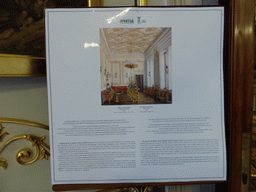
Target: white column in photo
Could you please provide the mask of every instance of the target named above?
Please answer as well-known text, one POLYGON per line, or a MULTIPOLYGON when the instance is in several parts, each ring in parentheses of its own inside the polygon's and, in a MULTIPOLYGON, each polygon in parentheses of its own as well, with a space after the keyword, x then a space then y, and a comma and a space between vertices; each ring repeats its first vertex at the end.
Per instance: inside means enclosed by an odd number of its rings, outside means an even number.
POLYGON ((169 73, 168 68, 169 66, 167 57, 169 56, 167 54, 169 53, 165 52, 164 52, 164 63, 165 77, 165 88, 168 89, 169 85, 169 73))
POLYGON ((104 71, 105 81, 106 79, 106 84, 110 84, 109 85, 112 83, 112 79, 111 74, 112 76, 111 64, 109 60, 107 59, 106 63, 106 67, 104 71))
POLYGON ((151 70, 150 74, 150 78, 151 82, 150 83, 150 87, 154 86, 154 64, 153 59, 154 58, 150 59, 150 72, 151 70))
POLYGON ((165 87, 165 62, 164 55, 165 51, 164 51, 160 53, 159 60, 159 66, 160 78, 159 76, 160 80, 160 89, 164 89, 165 87))
POLYGON ((104 72, 105 66, 105 58, 103 52, 101 55, 102 60, 101 58, 101 62, 100 70, 101 74, 101 88, 102 90, 106 87, 105 84, 104 72))
POLYGON ((167 53, 167 57, 168 69, 167 68, 168 76, 168 85, 167 89, 170 90, 172 90, 172 47, 170 47, 172 46, 168 47, 167 53))
POLYGON ((130 73, 130 69, 125 67, 124 64, 125 66, 126 61, 122 61, 122 67, 123 81, 122 80, 124 86, 125 85, 129 85, 129 79, 131 75, 130 73))
POLYGON ((150 87, 151 87, 151 78, 150 75, 151 77, 150 64, 150 60, 147 60, 147 86, 150 87))
POLYGON ((112 63, 112 69, 113 75, 112 73, 113 82, 112 80, 113 85, 121 85, 120 69, 120 67, 119 63, 115 62, 116 63, 112 63))
POLYGON ((122 63, 121 61, 119 65, 120 79, 120 83, 121 85, 125 85, 124 81, 125 83, 125 72, 124 68, 121 63, 122 63))
POLYGON ((104 88, 106 88, 107 80, 106 76, 107 72, 107 69, 108 65, 106 60, 106 56, 107 55, 103 54, 103 82, 104 88))

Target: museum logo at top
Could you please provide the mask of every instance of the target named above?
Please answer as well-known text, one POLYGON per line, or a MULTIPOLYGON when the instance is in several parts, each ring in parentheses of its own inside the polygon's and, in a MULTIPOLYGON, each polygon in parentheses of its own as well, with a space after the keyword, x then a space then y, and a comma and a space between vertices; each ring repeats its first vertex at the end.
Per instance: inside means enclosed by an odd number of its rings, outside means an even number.
POLYGON ((135 22, 138 24, 146 23, 146 20, 141 19, 141 17, 137 17, 136 21, 134 18, 128 18, 120 19, 120 24, 135 24, 135 22))

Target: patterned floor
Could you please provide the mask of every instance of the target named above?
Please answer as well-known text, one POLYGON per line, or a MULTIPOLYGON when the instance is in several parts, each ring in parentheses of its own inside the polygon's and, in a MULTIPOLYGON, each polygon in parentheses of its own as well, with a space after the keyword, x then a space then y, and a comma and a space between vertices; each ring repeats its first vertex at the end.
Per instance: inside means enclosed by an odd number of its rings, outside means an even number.
POLYGON ((148 96, 144 93, 143 92, 139 92, 138 101, 137 103, 133 102, 132 101, 128 94, 124 93, 123 94, 119 94, 116 99, 116 96, 115 95, 110 104, 107 102, 106 102, 102 105, 123 105, 140 104, 163 104, 164 102, 156 100, 148 96))
POLYGON ((139 99, 139 104, 158 104, 162 103, 162 102, 155 100, 149 96, 148 96, 144 93, 143 92, 139 92, 138 101, 139 99))

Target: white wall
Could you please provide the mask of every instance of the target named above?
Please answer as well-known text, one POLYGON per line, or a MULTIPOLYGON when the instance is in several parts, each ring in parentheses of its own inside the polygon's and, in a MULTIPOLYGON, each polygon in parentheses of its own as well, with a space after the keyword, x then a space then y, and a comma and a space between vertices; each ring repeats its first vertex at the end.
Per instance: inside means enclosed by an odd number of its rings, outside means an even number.
POLYGON ((117 69, 118 76, 116 79, 114 76, 114 72, 113 74, 112 76, 114 85, 129 85, 129 80, 132 74, 133 78, 133 82, 134 81, 136 80, 134 78, 136 74, 144 74, 144 57, 141 53, 141 55, 126 55, 110 56, 111 64, 112 62, 112 66, 113 72, 115 67, 116 71, 117 69), (130 68, 126 68, 124 64, 130 61, 133 61, 137 63, 138 65, 138 67, 131 70, 130 68), (126 72, 129 75, 127 76, 126 77, 126 72), (116 82, 118 83, 115 83, 116 82))
POLYGON ((146 86, 150 87, 155 83, 149 83, 149 82, 156 78, 159 78, 160 84, 156 84, 153 86, 159 86, 160 89, 166 88, 169 90, 173 89, 172 88, 172 75, 171 71, 172 65, 171 66, 172 61, 171 54, 172 56, 171 47, 171 43, 172 35, 171 28, 166 28, 162 33, 162 34, 158 36, 148 48, 145 53, 145 63, 148 63, 148 61, 152 61, 154 67, 150 67, 150 70, 148 69, 148 65, 146 65, 147 69, 147 73, 145 73, 147 85, 146 83, 146 86), (154 63, 154 62, 153 58, 156 51, 160 52, 159 53, 159 63, 154 63), (158 67, 159 65, 159 72, 160 76, 154 76, 153 69, 158 67), (166 73, 165 65, 164 60, 164 53, 166 53, 167 54, 166 63, 168 67, 168 73, 166 73), (167 79, 165 79, 165 76, 167 76, 167 79), (148 75, 150 71, 150 76, 148 75), (165 81, 167 80, 168 82, 165 81))

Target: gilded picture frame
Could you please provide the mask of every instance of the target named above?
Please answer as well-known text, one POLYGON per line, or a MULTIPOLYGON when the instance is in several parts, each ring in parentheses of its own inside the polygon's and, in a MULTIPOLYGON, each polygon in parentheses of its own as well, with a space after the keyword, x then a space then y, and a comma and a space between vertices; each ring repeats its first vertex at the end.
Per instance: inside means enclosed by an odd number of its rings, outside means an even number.
POLYGON ((45 46, 44 12, 45 7, 59 8, 66 7, 85 7, 102 6, 102 0, 79 0, 81 1, 71 0, 66 1, 36 0, 26 2, 18 0, 4 0, 0 2, 0 77, 29 77, 46 76, 45 46))

